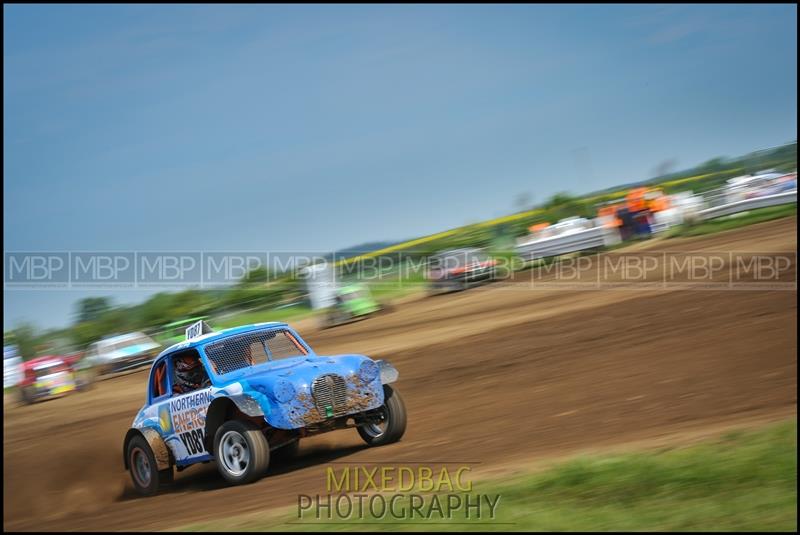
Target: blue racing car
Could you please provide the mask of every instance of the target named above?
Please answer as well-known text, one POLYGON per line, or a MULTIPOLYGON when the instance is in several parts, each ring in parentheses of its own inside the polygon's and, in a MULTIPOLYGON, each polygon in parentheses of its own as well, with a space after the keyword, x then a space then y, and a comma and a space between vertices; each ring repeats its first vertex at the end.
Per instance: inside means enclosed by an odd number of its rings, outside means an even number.
POLYGON ((261 323, 214 332, 203 320, 186 329, 187 340, 169 347, 154 360, 149 376, 146 401, 125 437, 123 448, 125 468, 130 471, 134 486, 140 494, 153 495, 163 485, 172 481, 174 468, 180 471, 193 464, 215 460, 220 473, 230 484, 245 484, 261 478, 272 460, 288 458, 296 452, 301 438, 337 429, 355 427, 367 444, 377 446, 399 441, 406 429, 406 412, 401 396, 390 384, 396 381, 399 372, 387 362, 356 354, 318 356, 295 330, 284 323, 261 323))

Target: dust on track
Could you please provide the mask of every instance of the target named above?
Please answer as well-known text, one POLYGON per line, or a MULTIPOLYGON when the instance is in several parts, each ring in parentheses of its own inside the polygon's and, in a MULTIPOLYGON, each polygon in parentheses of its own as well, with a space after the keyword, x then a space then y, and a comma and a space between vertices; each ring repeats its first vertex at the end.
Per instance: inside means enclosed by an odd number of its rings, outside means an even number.
MULTIPOLYGON (((401 443, 367 450, 355 431, 339 431, 304 441, 299 459, 246 487, 225 487, 212 462, 180 473, 172 490, 151 498, 135 498, 122 466, 121 443, 132 418, 144 400, 145 371, 99 383, 92 391, 27 407, 4 404, 4 528, 8 530, 86 530, 163 529, 191 522, 296 503, 297 495, 324 492, 324 467, 331 462, 474 462, 487 471, 594 448, 610 447, 747 421, 767 420, 796 412, 797 290, 758 291, 604 290, 529 289, 513 280, 460 293, 407 302, 389 314, 327 331, 300 330, 320 354, 355 351, 390 360, 401 370, 399 385, 409 412, 409 428, 401 443)), ((639 245, 640 250, 675 251, 796 251, 796 217, 709 236, 639 245)))

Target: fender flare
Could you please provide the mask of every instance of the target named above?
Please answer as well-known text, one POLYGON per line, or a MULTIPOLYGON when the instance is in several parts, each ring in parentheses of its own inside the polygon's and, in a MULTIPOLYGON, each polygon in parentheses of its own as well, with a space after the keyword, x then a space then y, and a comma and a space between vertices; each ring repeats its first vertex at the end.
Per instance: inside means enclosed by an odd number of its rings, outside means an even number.
POLYGON ((380 380, 383 385, 389 384, 394 382, 398 380, 399 375, 398 371, 393 365, 383 359, 374 361, 378 364, 380 372, 380 380))
POLYGON ((146 440, 152 451, 159 471, 169 469, 172 465, 172 454, 158 431, 150 427, 143 428, 131 428, 127 433, 124 440, 123 449, 123 458, 125 470, 129 470, 129 464, 127 456, 127 450, 130 440, 137 435, 142 437, 146 440))
POLYGON ((215 398, 211 403, 206 413, 204 436, 205 447, 207 452, 213 455, 213 443, 216 430, 224 423, 231 412, 236 410, 249 417, 259 417, 264 418, 265 414, 261 405, 251 396, 247 394, 238 394, 236 395, 226 396, 215 398))

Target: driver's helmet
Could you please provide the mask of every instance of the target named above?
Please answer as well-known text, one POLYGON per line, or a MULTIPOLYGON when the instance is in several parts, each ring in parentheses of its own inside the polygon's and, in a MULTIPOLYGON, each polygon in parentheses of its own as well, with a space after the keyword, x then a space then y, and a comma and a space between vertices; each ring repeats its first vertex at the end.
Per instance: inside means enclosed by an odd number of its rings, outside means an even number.
POLYGON ((203 370, 202 365, 199 359, 190 355, 184 355, 176 359, 175 364, 176 375, 180 382, 188 386, 199 386, 203 378, 203 370))

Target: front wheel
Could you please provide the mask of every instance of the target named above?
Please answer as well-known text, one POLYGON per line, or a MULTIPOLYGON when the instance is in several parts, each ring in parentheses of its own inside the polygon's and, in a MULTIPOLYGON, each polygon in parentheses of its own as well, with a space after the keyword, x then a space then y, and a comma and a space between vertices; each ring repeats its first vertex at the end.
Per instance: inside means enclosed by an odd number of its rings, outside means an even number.
POLYGON ((384 385, 384 404, 375 411, 375 421, 358 427, 357 430, 362 439, 370 446, 381 446, 399 441, 405 432, 407 420, 405 406, 400 394, 389 385, 384 385))
POLYGON ((75 374, 75 379, 76 387, 78 391, 85 391, 91 389, 93 385, 95 377, 94 376, 94 371, 90 369, 84 369, 78 370, 75 374))
POLYGON ((35 398, 32 392, 31 393, 32 388, 28 387, 20 387, 20 401, 25 404, 30 405, 35 402, 35 398))
POLYGON ((215 434, 214 447, 214 454, 219 472, 229 483, 237 485, 250 483, 262 477, 268 468, 270 457, 268 441, 260 429, 252 423, 238 420, 230 420, 221 425, 215 434))
POLYGON ((142 495, 148 496, 156 494, 161 486, 171 483, 173 479, 173 471, 172 467, 159 471, 157 465, 154 455, 147 441, 141 436, 134 436, 129 443, 126 454, 128 461, 128 465, 135 490, 142 495))

